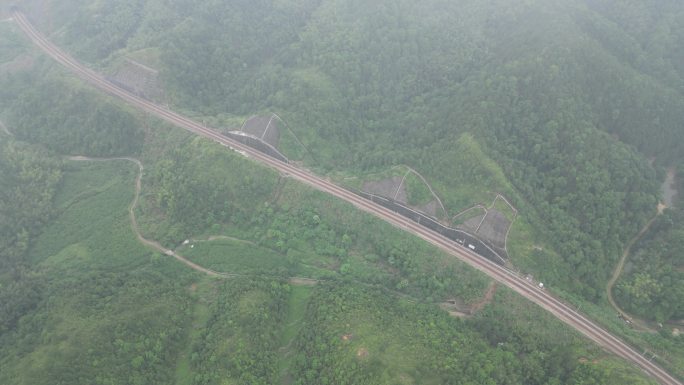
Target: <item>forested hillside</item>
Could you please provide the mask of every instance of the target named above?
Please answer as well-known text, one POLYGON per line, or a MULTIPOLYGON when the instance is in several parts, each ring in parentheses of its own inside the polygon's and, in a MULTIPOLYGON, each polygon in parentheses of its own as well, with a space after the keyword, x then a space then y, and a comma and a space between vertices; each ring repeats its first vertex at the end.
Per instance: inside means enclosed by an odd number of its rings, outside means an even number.
POLYGON ((52 214, 52 202, 57 186, 61 179, 61 165, 57 159, 47 156, 38 148, 0 136, 0 289, 0 334, 15 326, 18 319, 26 312, 34 307, 39 299, 43 288, 39 281, 28 273, 26 252, 41 228, 49 219, 52 214))
MULTIPOLYGON (((381 1, 368 4, 345 0, 242 3, 138 0, 117 8, 107 2, 77 9, 75 19, 60 13, 33 12, 48 26, 62 23, 65 28, 56 38, 80 56, 104 65, 120 56, 154 49, 168 96, 174 104, 205 116, 241 117, 260 111, 277 111, 314 156, 309 166, 322 170, 367 171, 405 163, 447 188, 469 182, 453 178, 459 165, 441 161, 466 132, 500 165, 519 195, 515 203, 561 258, 554 258, 555 253, 535 253, 535 273, 594 300, 598 298, 624 243, 654 214, 658 195, 657 166, 681 163, 684 152, 684 102, 681 48, 684 8, 677 2, 652 2, 648 5, 600 4, 590 1, 533 1, 518 5, 505 2, 381 1), (88 39, 75 39, 87 30, 88 39)), ((455 213, 466 207, 448 207, 455 213)))
POLYGON ((61 153, 80 154, 98 156, 106 156, 138 153, 141 147, 143 136, 141 130, 132 114, 120 108, 115 107, 105 101, 102 96, 93 91, 71 86, 61 79, 42 81, 34 81, 27 79, 5 85, 10 89, 3 92, 15 94, 8 121, 12 122, 17 138, 27 141, 43 144, 52 150, 61 153), (32 113, 37 109, 44 111, 43 115, 32 113), (83 127, 75 131, 73 127, 83 127))
POLYGON ((684 255, 682 251, 684 244, 684 212, 680 209, 673 209, 668 211, 656 221, 645 237, 640 240, 635 249, 626 273, 616 288, 617 297, 621 304, 631 313, 646 319, 652 319, 662 322, 673 319, 678 320, 684 318, 684 301, 680 300, 684 297, 684 255))
MULTIPOLYGON (((157 121, 86 85, 34 49, 8 18, 0 22, 0 118, 8 130, 0 130, 0 368, 0 382, 12 384, 218 384, 223 382, 302 384, 343 383, 412 383, 639 384, 648 382, 520 297, 488 283, 487 278, 417 239, 222 147, 157 121), (133 210, 143 235, 209 269, 236 274, 227 280, 209 278, 139 243, 127 212, 133 198, 135 167, 125 161, 75 162, 68 155, 137 156, 145 166, 138 204, 133 210)), ((20 5, 37 27, 72 55, 107 77, 131 61, 155 77, 161 91, 158 102, 221 130, 234 129, 251 116, 277 113, 282 149, 293 162, 344 185, 409 167, 426 182, 418 187, 407 180, 410 203, 432 200, 428 185, 444 203, 444 221, 471 207, 485 207, 501 193, 516 211, 508 242, 511 268, 533 277, 629 342, 658 355, 660 364, 682 376, 684 340, 673 328, 681 328, 683 284, 681 248, 684 217, 676 199, 636 244, 613 293, 618 303, 633 315, 664 324, 659 333, 641 333, 618 319, 605 302, 606 283, 629 241, 656 215, 665 168, 684 168, 684 3, 673 0, 622 1, 386 0, 131 1, 27 0, 20 5)), ((7 17, 10 1, 0 0, 0 16, 7 17)), ((675 179, 682 194, 682 173, 675 179)))

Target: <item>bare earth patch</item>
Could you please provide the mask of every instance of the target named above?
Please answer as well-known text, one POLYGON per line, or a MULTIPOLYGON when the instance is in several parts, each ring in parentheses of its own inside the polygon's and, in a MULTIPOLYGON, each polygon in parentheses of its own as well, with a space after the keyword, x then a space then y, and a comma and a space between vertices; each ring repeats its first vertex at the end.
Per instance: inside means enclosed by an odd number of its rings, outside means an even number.
POLYGON ((477 230, 477 234, 490 242, 495 246, 502 249, 505 248, 506 241, 506 237, 508 230, 511 225, 511 221, 502 213, 494 209, 490 209, 477 230))
POLYGON ((668 206, 661 202, 659 202, 659 204, 657 206, 657 211, 659 215, 663 214, 664 211, 668 206))
POLYGON ((434 217, 437 216, 439 205, 437 201, 433 200, 424 205, 417 208, 418 210, 427 214, 434 217))
MULTIPOLYGON (((410 173, 414 173, 422 179, 415 171, 409 170, 403 177, 397 176, 380 180, 363 182, 362 190, 369 193, 389 198, 415 209, 430 216, 436 217, 440 213, 447 214, 441 203, 436 195, 433 195, 434 199, 427 203, 419 206, 413 206, 408 203, 409 198, 406 186, 406 178, 410 173)), ((429 189, 431 187, 426 184, 429 189)))
POLYGON ((464 221, 462 225, 458 226, 459 227, 472 232, 476 233, 478 228, 479 228, 485 217, 485 213, 471 218, 465 221, 464 221))
POLYGON ((466 318, 471 316, 482 310, 487 304, 491 303, 495 295, 497 286, 495 281, 492 281, 489 286, 483 297, 478 301, 468 305, 458 298, 445 301, 438 306, 448 312, 450 316, 457 318, 466 318))
POLYGON ((127 58, 124 62, 117 67, 113 74, 109 76, 110 80, 119 85, 120 85, 134 93, 142 96, 148 99, 156 101, 163 101, 163 90, 158 79, 158 71, 143 64, 127 58))
POLYGON ((288 281, 290 285, 299 286, 315 286, 318 282, 317 280, 308 278, 296 277, 291 277, 288 281))
POLYGON ((278 147, 280 138, 280 131, 277 124, 278 120, 274 114, 270 116, 254 116, 246 120, 243 124, 241 130, 242 131, 259 139, 267 143, 276 148, 278 147))
POLYGON ((466 312, 458 310, 458 306, 450 302, 444 302, 439 305, 441 309, 447 312, 451 317, 458 318, 464 318, 471 317, 469 316, 471 315, 466 312))
POLYGON ((501 251, 507 254, 507 238, 513 222, 517 216, 517 210, 499 193, 489 207, 485 207, 482 205, 476 205, 463 211, 455 216, 454 215, 453 221, 461 224, 456 227, 471 232, 501 251), (506 209, 496 208, 498 201, 501 206, 502 202, 508 207, 506 209), (510 218, 502 210, 510 209, 510 218), (484 213, 480 215, 474 215, 478 212, 473 210, 482 210, 484 213))
POLYGON ((403 186, 402 181, 403 177, 395 176, 394 177, 376 181, 369 181, 364 183, 362 187, 363 190, 373 194, 393 199, 402 203, 406 203, 408 198, 405 186, 403 186))
POLYGON ((496 281, 492 281, 489 286, 484 296, 481 300, 476 302, 471 305, 471 311, 470 309, 471 315, 483 309, 487 304, 491 303, 494 297, 497 288, 496 281))
POLYGON ((598 364, 599 362, 598 358, 590 361, 588 358, 584 357, 580 357, 578 360, 578 362, 585 364, 591 363, 594 364, 598 364))

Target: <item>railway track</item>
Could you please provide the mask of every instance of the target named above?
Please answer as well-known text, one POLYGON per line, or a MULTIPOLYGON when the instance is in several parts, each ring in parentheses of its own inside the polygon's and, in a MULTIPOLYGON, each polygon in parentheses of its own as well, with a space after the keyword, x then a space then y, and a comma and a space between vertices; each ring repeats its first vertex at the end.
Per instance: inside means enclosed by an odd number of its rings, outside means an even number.
POLYGON ((632 363, 663 385, 681 385, 683 384, 657 365, 589 319, 547 292, 540 289, 516 274, 470 251, 466 248, 396 213, 359 196, 322 178, 272 158, 170 110, 139 97, 109 82, 100 75, 84 66, 54 45, 38 32, 21 12, 16 8, 11 11, 14 20, 28 37, 48 55, 86 81, 105 92, 122 99, 128 103, 174 125, 219 143, 248 156, 312 187, 340 198, 369 213, 393 225, 417 236, 490 276, 540 306, 602 347, 632 363))

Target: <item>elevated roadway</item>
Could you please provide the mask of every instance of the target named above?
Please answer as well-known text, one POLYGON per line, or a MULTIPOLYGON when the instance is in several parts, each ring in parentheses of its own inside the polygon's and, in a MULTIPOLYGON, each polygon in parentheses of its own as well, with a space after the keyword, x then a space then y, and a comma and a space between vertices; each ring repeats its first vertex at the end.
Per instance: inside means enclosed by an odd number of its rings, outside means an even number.
POLYGON ((571 307, 507 269, 481 257, 455 242, 400 215, 382 206, 355 194, 320 177, 270 157, 250 147, 229 138, 188 118, 133 94, 113 84, 100 75, 86 67, 51 43, 33 27, 23 13, 14 7, 12 14, 15 21, 32 42, 55 60, 89 83, 105 92, 122 99, 131 105, 172 124, 246 154, 251 158, 312 187, 340 198, 369 213, 432 244, 484 273, 540 306, 602 347, 634 364, 663 385, 684 385, 656 364, 643 356, 637 351, 571 307))

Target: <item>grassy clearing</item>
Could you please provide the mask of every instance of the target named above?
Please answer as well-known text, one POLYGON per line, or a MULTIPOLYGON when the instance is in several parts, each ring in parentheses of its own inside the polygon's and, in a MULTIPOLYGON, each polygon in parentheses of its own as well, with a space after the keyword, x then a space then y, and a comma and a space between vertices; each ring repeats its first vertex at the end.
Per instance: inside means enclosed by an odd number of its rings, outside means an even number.
POLYGON ((354 253, 344 260, 340 268, 340 272, 344 275, 353 277, 364 282, 389 281, 392 279, 392 273, 382 264, 377 256, 372 254, 364 255, 360 255, 354 253))
MULTIPOLYGON (((212 287, 213 294, 208 302, 210 314, 204 327, 200 332, 192 347, 191 367, 195 383, 227 384, 238 383, 251 383, 260 384, 273 383, 277 373, 277 365, 281 326, 285 323, 289 290, 289 286, 279 281, 257 278, 236 278, 216 282, 212 287)), ((180 374, 185 375, 184 369, 180 367, 180 374)))
POLYGON ((212 290, 212 280, 209 278, 205 278, 198 283, 191 286, 193 293, 193 301, 194 299, 192 322, 183 351, 179 354, 176 365, 175 376, 175 385, 192 385, 194 377, 191 359, 194 345, 198 343, 202 332, 210 318, 211 314, 209 303, 212 299, 213 295, 212 290))
POLYGON ((412 172, 407 174, 404 183, 407 191, 408 201, 410 205, 418 206, 426 204, 430 202, 435 199, 427 185, 417 176, 412 172))
POLYGON ((118 166, 104 167, 101 162, 66 161, 64 166, 65 171, 61 186, 55 198, 55 206, 59 209, 65 209, 70 205, 78 201, 105 191, 114 185, 121 182, 121 177, 127 177, 129 172, 128 161, 112 161, 112 163, 119 163, 118 166))
MULTIPOLYGON (((416 323, 435 321, 429 317, 420 317, 414 308, 415 304, 408 304, 394 298, 387 298, 363 289, 346 286, 332 286, 317 290, 307 310, 306 327, 298 337, 298 345, 303 346, 308 355, 316 361, 298 362, 298 369, 302 376, 305 370, 315 370, 318 378, 327 377, 331 383, 342 382, 342 378, 349 377, 344 383, 353 383, 364 378, 368 383, 387 384, 393 383, 404 384, 420 383, 425 384, 437 384, 442 383, 438 377, 426 369, 426 357, 434 357, 439 349, 432 343, 433 339, 423 339, 424 329, 416 334, 416 323), (315 335, 318 342, 311 340, 315 335)), ((454 323, 448 316, 444 315, 443 322, 454 323)), ((447 339, 452 336, 441 336, 447 339)))
POLYGON ((282 332, 280 338, 280 343, 278 365, 278 376, 280 384, 287 384, 291 382, 292 378, 291 370, 296 352, 292 345, 295 338, 298 334, 303 325, 306 311, 306 306, 314 288, 307 286, 290 286, 290 290, 287 302, 287 310, 282 332))
POLYGON ((303 320, 307 302, 312 292, 313 288, 309 286, 290 286, 290 291, 287 302, 287 313, 285 321, 284 329, 281 336, 281 346, 286 347, 296 335, 300 328, 303 320))
POLYGON ((316 160, 313 155, 312 151, 304 145, 294 131, 285 123, 279 120, 277 121, 280 132, 279 150, 291 160, 296 161, 300 161, 306 164, 315 164, 316 160))
POLYGON ((506 203, 503 198, 497 197, 493 203, 493 209, 494 209, 504 214, 509 221, 514 221, 517 216, 517 213, 513 207, 506 203))
POLYGON ((127 162, 75 162, 68 165, 63 183, 57 195, 62 209, 53 221, 47 225, 29 252, 36 267, 32 273, 37 275, 45 288, 45 295, 38 304, 23 315, 21 324, 13 331, 1 334, 0 357, 3 369, 0 373, 0 383, 45 385, 59 383, 83 383, 83 379, 97 379, 102 383, 168 383, 168 369, 176 356, 187 322, 186 311, 188 304, 186 284, 193 273, 171 260, 155 256, 138 243, 131 229, 127 209, 133 196, 135 166, 127 162))
MULTIPOLYGON (((183 245, 178 248, 178 252, 194 262, 211 269, 220 272, 251 275, 256 274, 263 274, 269 276, 296 276, 317 279, 329 279, 339 276, 338 271, 339 264, 332 258, 318 255, 307 245, 303 243, 292 243, 297 248, 291 248, 284 254, 248 241, 229 238, 218 238, 211 241, 197 241, 187 245, 183 245)), ((242 231, 233 231, 222 229, 227 233, 243 236, 247 235, 242 231)))
POLYGON ((332 177, 341 185, 361 190, 364 184, 369 181, 380 181, 396 177, 402 178, 409 170, 404 166, 396 166, 377 172, 364 173, 353 175, 346 173, 333 174, 332 177))
MULTIPOLYGON (((513 264, 523 271, 533 273, 540 271, 540 262, 544 266, 549 266, 556 263, 563 263, 561 257, 551 248, 547 246, 545 242, 537 238, 534 230, 525 217, 519 215, 513 223, 508 236, 507 244, 508 252, 513 264)), ((553 273, 553 269, 546 269, 549 273, 553 273)))
POLYGON ((311 236, 310 241, 306 243, 311 253, 325 259, 327 264, 332 255, 340 266, 316 264, 318 268, 332 269, 349 278, 363 282, 380 284, 393 290, 397 289, 407 294, 421 298, 433 297, 429 301, 455 296, 468 300, 480 297, 486 288, 488 282, 483 276, 454 258, 376 218, 353 209, 350 205, 321 192, 315 191, 294 182, 287 182, 284 187, 278 206, 287 208, 289 217, 295 223, 284 226, 280 230, 295 229, 295 233, 286 239, 311 236), (300 220, 295 220, 296 214, 304 212, 300 220), (318 218, 319 224, 314 220, 305 223, 310 218, 318 218))
POLYGON ((452 225, 456 226, 464 223, 470 219, 483 216, 486 214, 486 210, 482 207, 478 206, 477 207, 473 207, 462 212, 452 219, 452 225))
POLYGON ((296 265, 288 261, 286 257, 266 248, 242 241, 227 239, 218 239, 220 240, 196 242, 179 248, 179 252, 194 262, 211 269, 222 272, 246 274, 248 273, 279 274, 290 271, 296 271, 296 265))
POLYGON ((512 196, 514 190, 502 170, 497 163, 486 155, 475 138, 467 133, 460 136, 455 144, 448 147, 443 143, 436 144, 426 156, 427 167, 421 167, 417 170, 431 181, 433 189, 439 194, 447 209, 451 213, 459 212, 478 203, 487 206, 495 199, 497 192, 512 196), (430 177, 432 170, 446 170, 447 174, 430 177))
POLYGON ((136 166, 124 161, 114 162, 75 162, 67 170, 62 188, 55 198, 62 210, 36 241, 29 253, 34 263, 42 261, 47 266, 63 269, 77 268, 81 269, 89 267, 102 269, 122 267, 145 262, 149 252, 139 244, 130 226, 127 209, 134 195, 133 181, 136 173, 136 166))

